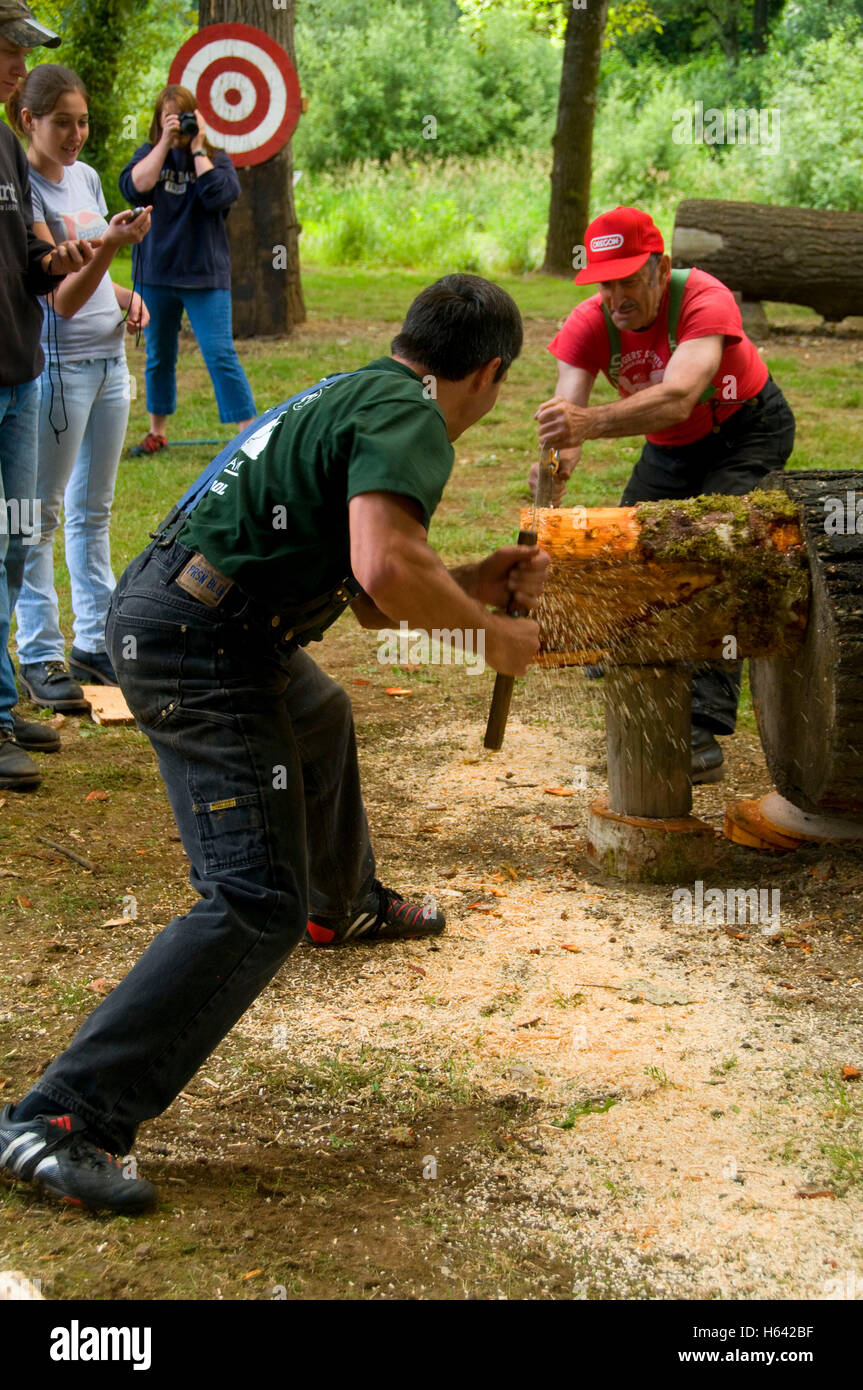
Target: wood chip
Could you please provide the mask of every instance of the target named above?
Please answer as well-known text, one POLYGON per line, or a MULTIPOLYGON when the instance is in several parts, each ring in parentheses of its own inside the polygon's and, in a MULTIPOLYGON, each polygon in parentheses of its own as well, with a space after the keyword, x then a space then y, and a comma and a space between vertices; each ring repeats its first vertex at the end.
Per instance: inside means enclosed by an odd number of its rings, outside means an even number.
POLYGON ((85 986, 88 991, 104 996, 111 992, 114 987, 105 977, 98 977, 85 986))

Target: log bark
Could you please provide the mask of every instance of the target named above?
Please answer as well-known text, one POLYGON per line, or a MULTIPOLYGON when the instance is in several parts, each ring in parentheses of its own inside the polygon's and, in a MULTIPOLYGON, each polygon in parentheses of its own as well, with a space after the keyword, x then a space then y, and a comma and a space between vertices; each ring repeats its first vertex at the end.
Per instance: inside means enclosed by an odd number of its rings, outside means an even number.
POLYGON ((863 213, 725 201, 692 199, 682 201, 678 207, 672 245, 672 260, 675 267, 695 266, 717 277, 746 300, 767 300, 808 305, 830 322, 838 322, 848 315, 863 315, 863 213))
MULTIPOLYGON (((307 319, 301 285, 298 240, 300 229, 295 210, 291 142, 264 164, 237 169, 243 195, 233 207, 227 220, 232 264, 232 293, 234 337, 283 336, 307 319)), ((199 24, 202 29, 214 23, 239 22, 261 29, 271 36, 294 60, 294 22, 295 0, 287 0, 284 8, 275 8, 271 0, 245 0, 240 15, 235 0, 199 0, 199 24)))
POLYGON ((770 654, 752 662, 750 675, 756 714, 769 769, 780 794, 805 811, 863 813, 863 471, 814 470, 806 473, 772 474, 768 482, 783 489, 802 510, 802 523, 812 574, 811 616, 803 644, 794 651, 770 654), (828 515, 835 517, 839 508, 825 505, 825 498, 844 504, 845 526, 843 531, 826 530, 828 515))
MULTIPOLYGON (((702 497, 683 502, 644 503, 636 507, 541 509, 537 514, 538 541, 552 558, 545 592, 537 611, 541 637, 539 665, 577 665, 601 661, 614 665, 651 665, 683 660, 728 659, 791 648, 801 640, 806 621, 808 592, 807 560, 795 507, 780 491, 744 497, 702 497)), ((525 509, 521 525, 528 525, 533 512, 525 509)))

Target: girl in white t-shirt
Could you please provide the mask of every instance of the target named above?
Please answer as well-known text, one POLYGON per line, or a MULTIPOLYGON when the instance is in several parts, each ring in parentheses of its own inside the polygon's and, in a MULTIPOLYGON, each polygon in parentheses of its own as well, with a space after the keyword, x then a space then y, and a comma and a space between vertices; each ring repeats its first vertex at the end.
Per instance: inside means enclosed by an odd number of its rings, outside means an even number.
POLYGON ((82 82, 71 69, 50 63, 33 69, 6 109, 28 148, 36 235, 48 242, 87 239, 97 251, 90 263, 64 279, 45 306, 42 338, 46 361, 42 376, 36 505, 41 511, 41 524, 27 558, 17 611, 19 672, 22 684, 36 704, 63 710, 85 707, 79 681, 118 683, 105 649, 104 629, 108 603, 115 584, 110 561, 109 527, 116 475, 128 421, 130 393, 124 343, 126 332, 137 332, 149 318, 140 296, 110 281, 109 266, 120 246, 140 242, 150 229, 149 207, 136 216, 124 211, 106 222, 107 208, 97 173, 77 159, 88 135, 88 97, 82 82), (75 621, 74 642, 67 671, 54 579, 53 542, 64 500, 66 553, 75 621))

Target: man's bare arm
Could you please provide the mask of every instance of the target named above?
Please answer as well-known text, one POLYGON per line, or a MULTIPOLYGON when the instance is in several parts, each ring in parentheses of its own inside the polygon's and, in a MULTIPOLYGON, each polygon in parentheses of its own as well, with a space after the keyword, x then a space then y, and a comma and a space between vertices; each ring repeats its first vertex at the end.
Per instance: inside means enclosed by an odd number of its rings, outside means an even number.
POLYGON ((588 438, 615 438, 659 431, 688 419, 705 388, 709 385, 721 362, 724 340, 721 334, 681 342, 670 359, 663 381, 614 403, 587 408, 556 398, 544 403, 536 413, 541 442, 568 448, 577 446, 588 438))
MULTIPOLYGON (((496 670, 522 676, 538 644, 538 630, 534 622, 501 616, 489 612, 466 593, 446 569, 437 553, 429 546, 419 507, 410 499, 397 494, 374 492, 353 497, 349 505, 352 572, 376 611, 385 616, 382 627, 405 622, 416 628, 485 631, 486 659, 496 670)), ((372 614, 369 604, 355 599, 353 607, 361 621, 372 614)))

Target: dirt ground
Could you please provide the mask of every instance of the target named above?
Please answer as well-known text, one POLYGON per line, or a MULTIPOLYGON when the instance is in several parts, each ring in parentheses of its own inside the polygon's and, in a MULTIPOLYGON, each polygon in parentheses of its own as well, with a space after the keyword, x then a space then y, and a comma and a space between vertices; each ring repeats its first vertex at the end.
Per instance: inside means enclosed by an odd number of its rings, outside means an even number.
MULTIPOLYGON (((0 1271, 22 1271, 51 1299, 860 1299, 863 1295, 863 860, 859 850, 813 847, 777 856, 725 846, 704 887, 778 890, 779 925, 675 923, 673 888, 622 884, 599 875, 584 856, 587 807, 606 782, 602 687, 577 671, 533 672, 517 686, 504 749, 495 755, 481 748, 492 678, 445 668, 393 672, 376 664, 374 639, 344 619, 314 654, 353 697, 366 795, 382 879, 409 895, 432 895, 448 914, 447 933, 435 940, 298 951, 165 1115, 142 1128, 135 1157, 161 1193, 157 1210, 139 1218, 102 1217, 50 1204, 27 1187, 0 1177, 0 1271), (387 696, 393 683, 411 689, 409 697, 387 696)), ((159 929, 195 899, 150 745, 141 733, 68 718, 36 796, 0 795, 0 1102, 20 1098, 159 929), (45 840, 78 854, 91 868, 63 856, 45 840)), ((719 831, 726 800, 765 793, 771 784, 751 718, 725 744, 726 781, 695 790, 695 812, 719 831)), ((822 363, 860 361, 860 339, 810 340, 789 325, 783 347, 822 363)))
MULTIPOLYGON (((758 923, 719 927, 675 925, 671 888, 622 885, 596 874, 583 854, 586 807, 605 782, 601 686, 577 672, 533 672, 518 690, 503 752, 485 753, 480 744, 491 679, 444 668, 399 676, 412 696, 387 697, 392 672, 375 666, 373 640, 346 625, 320 652, 354 697, 368 805, 383 877, 406 893, 433 894, 449 915, 446 935, 430 942, 298 950, 174 1106, 142 1130, 135 1155, 162 1195, 156 1212, 132 1220, 57 1209, 20 1184, 0 1185, 0 1268, 25 1271, 49 1298, 587 1298, 826 1298, 863 1292, 861 1082, 841 1075, 861 1063, 861 917, 863 865, 852 851, 809 849, 776 858, 729 847, 707 884, 779 888, 782 926, 767 937, 758 923)), ((157 929, 192 900, 184 858, 144 736, 67 719, 63 755, 51 764, 50 796, 6 798, 0 843, 4 1001, 0 1022, 0 1085, 4 1097, 17 1098, 75 1031, 102 991, 120 979, 157 929), (73 849, 94 865, 92 873, 42 845, 43 838, 73 849), (139 916, 114 926, 130 893, 139 916)), ((726 783, 696 790, 696 812, 718 828, 728 796, 760 793, 770 786, 756 734, 728 739, 726 783)))

